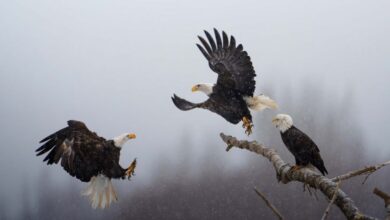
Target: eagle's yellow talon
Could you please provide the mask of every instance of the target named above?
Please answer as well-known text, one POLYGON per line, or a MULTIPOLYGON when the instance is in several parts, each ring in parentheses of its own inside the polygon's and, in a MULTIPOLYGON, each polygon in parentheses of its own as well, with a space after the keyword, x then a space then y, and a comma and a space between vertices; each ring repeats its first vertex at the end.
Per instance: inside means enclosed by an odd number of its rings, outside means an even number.
POLYGON ((128 168, 127 168, 125 173, 126 177, 128 177, 129 180, 135 173, 136 164, 137 162, 135 158, 133 161, 128 168))
POLYGON ((248 136, 252 133, 253 123, 248 118, 244 116, 242 120, 243 124, 242 127, 245 128, 245 132, 248 136))
POLYGON ((302 167, 298 165, 295 165, 291 167, 290 170, 291 171, 296 171, 302 168, 302 167))

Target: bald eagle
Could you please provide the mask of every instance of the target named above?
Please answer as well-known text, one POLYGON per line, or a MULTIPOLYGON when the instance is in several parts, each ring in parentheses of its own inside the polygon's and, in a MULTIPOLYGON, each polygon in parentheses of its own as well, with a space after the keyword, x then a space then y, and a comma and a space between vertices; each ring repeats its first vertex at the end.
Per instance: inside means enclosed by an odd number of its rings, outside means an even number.
POLYGON ((302 166, 312 165, 315 167, 324 175, 328 173, 323 161, 320 155, 320 151, 316 144, 312 140, 312 139, 293 125, 293 121, 290 115, 284 114, 278 114, 273 118, 272 122, 280 131, 283 142, 291 153, 294 155, 296 161, 296 165, 291 168, 294 170, 298 169, 302 166))
POLYGON ((192 87, 192 92, 199 91, 204 93, 209 97, 205 102, 199 103, 193 103, 183 99, 174 94, 172 98, 175 105, 180 109, 184 111, 190 110, 196 108, 200 108, 207 109, 220 115, 231 123, 236 124, 242 121, 247 134, 251 134, 253 125, 252 121, 252 117, 249 109, 261 111, 267 108, 276 109, 277 105, 274 101, 265 95, 253 96, 255 89, 255 82, 254 78, 256 75, 249 56, 240 43, 237 47, 235 37, 231 36, 229 41, 227 34, 222 31, 222 38, 218 31, 214 28, 215 40, 206 30, 205 32, 208 42, 203 38, 199 36, 198 37, 203 47, 199 44, 195 44, 208 61, 210 67, 218 76, 216 84, 198 84, 192 87))
POLYGON ((92 208, 104 208, 109 206, 113 201, 117 201, 117 196, 111 182, 111 178, 130 178, 134 173, 136 165, 136 158, 127 169, 122 168, 119 163, 120 152, 122 147, 127 141, 136 137, 135 134, 123 134, 111 140, 107 140, 99 136, 95 133, 89 130, 83 122, 72 120, 67 121, 68 126, 52 134, 40 141, 43 145, 36 150, 38 156, 49 152, 43 161, 47 161, 47 165, 56 164, 61 161, 61 165, 71 176, 75 177, 83 182, 89 182, 89 186, 82 194, 88 196, 91 202, 92 208))

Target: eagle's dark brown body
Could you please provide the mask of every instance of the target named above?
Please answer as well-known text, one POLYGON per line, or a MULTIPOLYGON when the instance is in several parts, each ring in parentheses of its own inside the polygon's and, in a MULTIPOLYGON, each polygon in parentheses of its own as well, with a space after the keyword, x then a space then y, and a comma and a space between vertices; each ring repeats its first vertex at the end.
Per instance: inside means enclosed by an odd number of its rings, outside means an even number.
POLYGON ((70 175, 75 177, 84 182, 89 182, 92 177, 102 173, 109 178, 124 178, 126 170, 119 165, 120 149, 122 149, 115 146, 113 140, 107 140, 90 131, 82 122, 71 120, 68 123, 68 127, 62 129, 50 135, 42 140, 41 143, 45 143, 41 147, 37 149, 37 156, 49 152, 44 160, 49 164, 58 163, 61 159, 61 165, 70 175))
POLYGON ((245 117, 252 121, 252 117, 248 107, 242 95, 237 91, 233 89, 225 88, 224 86, 216 84, 213 88, 214 92, 210 95, 210 99, 203 103, 202 103, 201 107, 221 115, 224 118, 231 123, 236 124, 240 122, 244 116, 245 117))
POLYGON ((320 155, 319 149, 312 139, 304 133, 294 126, 292 126, 284 132, 281 132, 281 136, 284 143, 288 149, 294 156, 296 161, 296 165, 303 166, 310 164, 314 166, 324 175, 328 173, 324 165, 324 163, 320 155))

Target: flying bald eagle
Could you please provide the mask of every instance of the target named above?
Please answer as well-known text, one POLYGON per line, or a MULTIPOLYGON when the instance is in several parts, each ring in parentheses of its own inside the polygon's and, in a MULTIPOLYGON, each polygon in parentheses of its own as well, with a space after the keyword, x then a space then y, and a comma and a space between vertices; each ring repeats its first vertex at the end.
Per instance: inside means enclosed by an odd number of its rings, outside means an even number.
POLYGON ((280 131, 282 139, 284 143, 288 149, 294 156, 296 161, 296 165, 291 168, 294 170, 298 169, 302 166, 306 166, 310 164, 317 168, 320 172, 324 175, 328 173, 324 165, 324 163, 320 155, 320 151, 316 144, 312 140, 312 139, 293 125, 293 121, 290 115, 283 114, 278 114, 273 118, 272 122, 280 131))
POLYGON ((111 140, 107 140, 99 136, 95 133, 89 130, 83 122, 72 120, 68 120, 68 126, 52 134, 40 141, 43 145, 36 150, 38 156, 43 154, 49 152, 43 161, 47 161, 47 165, 56 164, 61 161, 61 165, 70 175, 75 177, 83 182, 89 182, 89 186, 82 194, 89 197, 93 208, 104 208, 109 206, 113 201, 117 201, 117 196, 111 182, 112 178, 130 178, 134 173, 136 165, 136 158, 127 169, 122 168, 119 163, 120 152, 122 147, 127 141, 136 137, 135 134, 123 134, 111 140))
POLYGON ((220 115, 231 123, 236 124, 242 121, 247 134, 251 134, 253 125, 252 118, 249 108, 256 111, 261 111, 267 108, 276 109, 277 105, 274 101, 265 95, 253 96, 255 89, 255 82, 254 78, 256 75, 249 56, 240 43, 237 47, 235 37, 231 36, 229 41, 227 34, 222 31, 222 38, 218 31, 214 28, 215 38, 215 42, 211 35, 206 30, 205 33, 209 43, 204 38, 197 36, 204 47, 198 44, 196 45, 208 61, 210 67, 218 76, 216 84, 198 84, 192 87, 192 92, 199 91, 204 93, 209 97, 205 102, 199 103, 193 103, 183 99, 174 94, 172 98, 175 105, 180 109, 184 111, 199 108, 207 109, 220 115))

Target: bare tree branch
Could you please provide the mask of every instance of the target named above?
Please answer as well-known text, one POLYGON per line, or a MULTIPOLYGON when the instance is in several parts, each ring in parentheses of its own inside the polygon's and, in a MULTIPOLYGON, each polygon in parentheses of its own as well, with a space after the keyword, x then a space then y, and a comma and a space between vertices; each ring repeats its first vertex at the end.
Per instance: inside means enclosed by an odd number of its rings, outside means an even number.
POLYGON ((386 193, 382 191, 377 188, 375 188, 373 192, 375 194, 379 197, 383 199, 385 204, 385 206, 387 210, 387 215, 385 220, 390 220, 390 195, 389 195, 386 193))
POLYGON ((255 141, 249 142, 244 140, 240 141, 234 137, 226 135, 222 133, 220 135, 222 139, 228 146, 226 150, 230 150, 233 146, 241 149, 245 149, 263 156, 271 161, 277 174, 278 180, 285 184, 291 181, 296 181, 304 183, 314 188, 321 190, 322 193, 330 199, 336 194, 335 203, 345 216, 348 219, 375 219, 375 218, 365 215, 359 211, 353 200, 349 198, 347 194, 340 189, 337 189, 337 184, 328 178, 319 174, 312 170, 308 169, 303 169, 292 171, 290 171, 291 166, 283 161, 274 149, 268 148, 261 144, 255 141))
POLYGON ((333 196, 326 209, 321 219, 322 220, 326 220, 328 215, 329 215, 329 210, 330 212, 331 207, 335 200, 337 195, 337 191, 339 190, 340 186, 340 182, 338 182, 337 185, 337 187, 334 194, 333 195, 333 196))
MULTIPOLYGON (((331 179, 332 181, 336 182, 345 180, 356 176, 363 175, 369 175, 374 172, 385 166, 390 165, 390 161, 388 161, 377 165, 366 167, 358 170, 352 171, 342 175, 340 175, 331 179)), ((364 180, 363 184, 365 182, 364 180)))
POLYGON ((278 218, 279 220, 283 220, 284 218, 274 205, 259 191, 255 188, 254 189, 254 190, 258 196, 264 200, 266 204, 278 218))

